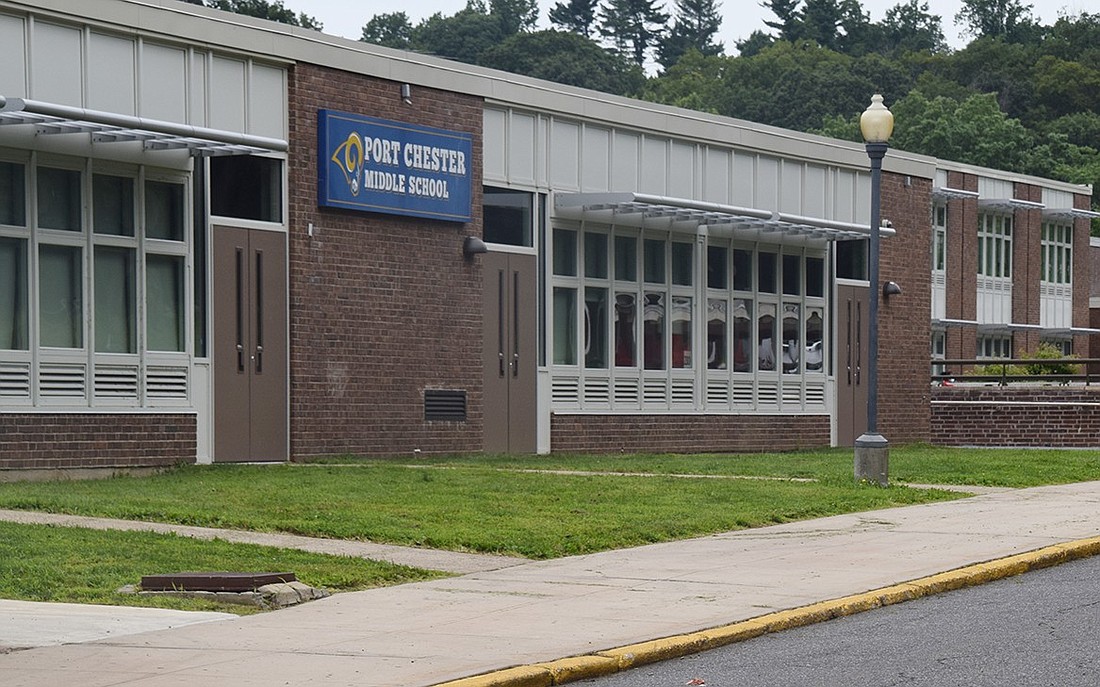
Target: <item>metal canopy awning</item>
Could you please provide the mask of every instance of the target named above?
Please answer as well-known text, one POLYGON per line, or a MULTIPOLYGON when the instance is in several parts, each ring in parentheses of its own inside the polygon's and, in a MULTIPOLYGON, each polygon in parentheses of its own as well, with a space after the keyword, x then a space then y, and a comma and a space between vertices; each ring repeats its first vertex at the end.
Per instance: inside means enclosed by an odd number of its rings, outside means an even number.
MULTIPOLYGON (((870 227, 857 224, 694 200, 637 193, 575 193, 555 195, 555 211, 558 216, 570 219, 636 226, 651 229, 669 229, 694 230, 701 227, 730 229, 735 236, 748 239, 759 238, 771 234, 829 241, 864 239, 870 237, 870 227)), ((880 236, 891 236, 896 233, 892 228, 882 226, 880 236)))
POLYGON ((949 319, 933 319, 931 322, 933 328, 938 330, 952 327, 977 326, 978 322, 974 320, 949 319))
POLYGON ((978 208, 983 209, 1009 211, 1021 209, 1024 210, 1041 210, 1046 207, 1043 203, 1010 198, 1002 199, 978 199, 978 208))
POLYGON ((977 329, 979 334, 1006 334, 1018 331, 1042 331, 1043 327, 1036 324, 1010 323, 979 323, 977 329))
POLYGON ((1075 335, 1083 335, 1100 334, 1100 329, 1084 327, 1072 327, 1068 328, 1048 328, 1043 330, 1043 334, 1054 338, 1063 337, 1067 337, 1075 335))
POLYGON ((954 200, 970 198, 978 198, 979 194, 977 192, 947 187, 934 187, 932 193, 933 200, 954 200))
POLYGON ((1042 215, 1043 219, 1058 219, 1071 220, 1081 218, 1091 219, 1100 218, 1100 213, 1088 210, 1072 208, 1048 208, 1043 210, 1042 215))
POLYGON ((145 150, 163 150, 184 149, 194 156, 243 155, 286 151, 288 146, 285 140, 207 128, 30 100, 0 96, 0 125, 33 125, 37 135, 90 134, 92 142, 103 143, 141 141, 145 150))

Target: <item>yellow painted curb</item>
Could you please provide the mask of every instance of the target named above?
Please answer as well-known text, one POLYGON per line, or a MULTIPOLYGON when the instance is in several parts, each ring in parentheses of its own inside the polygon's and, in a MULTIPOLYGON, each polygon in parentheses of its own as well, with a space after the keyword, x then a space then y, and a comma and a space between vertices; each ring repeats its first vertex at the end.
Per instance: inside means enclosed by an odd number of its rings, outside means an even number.
POLYGON ((437 687, 550 687, 584 679, 607 675, 634 667, 693 654, 775 632, 809 625, 934 594, 982 584, 1030 571, 1100 554, 1100 536, 1057 545, 953 570, 867 592, 781 611, 710 629, 658 639, 550 662, 517 667, 439 684, 437 687))

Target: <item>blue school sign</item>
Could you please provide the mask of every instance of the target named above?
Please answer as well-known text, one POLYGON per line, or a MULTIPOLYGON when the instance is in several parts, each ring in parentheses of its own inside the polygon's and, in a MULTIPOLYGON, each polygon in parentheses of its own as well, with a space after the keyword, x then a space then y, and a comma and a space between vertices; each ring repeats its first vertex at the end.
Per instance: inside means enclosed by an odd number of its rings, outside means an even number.
POLYGON ((467 223, 471 218, 471 163, 472 135, 465 133, 431 128, 329 110, 319 110, 318 128, 319 206, 377 212, 467 223))

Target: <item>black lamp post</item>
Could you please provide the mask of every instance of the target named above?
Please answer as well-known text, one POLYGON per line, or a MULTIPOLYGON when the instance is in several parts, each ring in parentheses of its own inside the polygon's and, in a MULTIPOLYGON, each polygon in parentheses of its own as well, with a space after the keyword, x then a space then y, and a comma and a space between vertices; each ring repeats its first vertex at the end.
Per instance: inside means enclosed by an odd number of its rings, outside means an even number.
POLYGON ((861 116, 860 126, 871 165, 871 211, 869 253, 868 257, 870 290, 869 325, 867 429, 855 442, 854 473, 856 481, 867 481, 886 486, 888 482, 888 441, 877 431, 878 353, 879 260, 881 217, 880 206, 882 161, 888 149, 888 141, 893 129, 893 116, 883 104, 881 94, 875 94, 870 105, 861 116))

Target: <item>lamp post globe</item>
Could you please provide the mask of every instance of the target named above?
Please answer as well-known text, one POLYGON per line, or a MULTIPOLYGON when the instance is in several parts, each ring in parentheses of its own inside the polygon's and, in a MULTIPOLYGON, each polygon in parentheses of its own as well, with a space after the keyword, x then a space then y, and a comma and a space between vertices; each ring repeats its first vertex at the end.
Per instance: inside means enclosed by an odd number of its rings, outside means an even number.
POLYGON ((881 175, 882 161, 888 149, 888 141, 893 129, 893 116, 884 104, 881 94, 875 94, 870 105, 860 117, 860 127, 870 161, 871 181, 871 213, 868 263, 869 297, 868 375, 867 430, 855 441, 854 474, 856 481, 866 481, 886 486, 888 482, 888 441, 877 431, 879 296, 880 292, 879 261, 881 218, 881 175))

